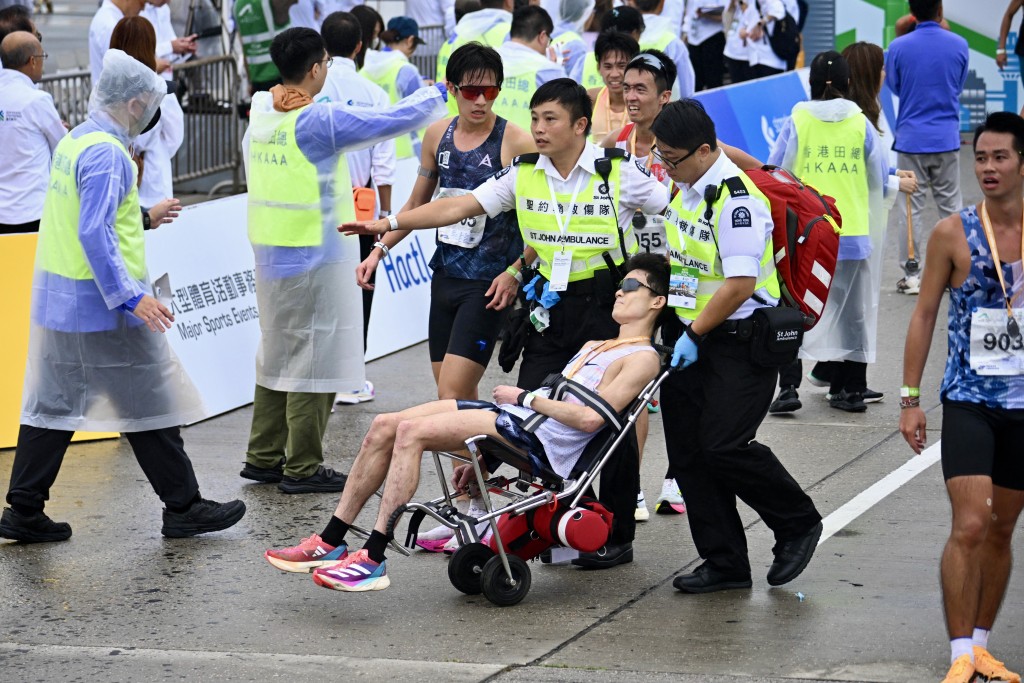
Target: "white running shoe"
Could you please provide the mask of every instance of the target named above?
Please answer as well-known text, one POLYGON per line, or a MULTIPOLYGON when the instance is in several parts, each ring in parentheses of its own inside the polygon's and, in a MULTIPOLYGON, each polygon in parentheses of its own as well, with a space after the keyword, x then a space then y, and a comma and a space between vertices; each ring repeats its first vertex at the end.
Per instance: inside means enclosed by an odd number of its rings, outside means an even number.
POLYGON ((920 277, 916 275, 908 275, 898 281, 896 286, 897 292, 910 295, 918 295, 920 290, 920 277))
POLYGON ((674 479, 664 479, 662 491, 655 504, 655 512, 658 514, 684 514, 686 511, 685 503, 681 493, 674 479))
POLYGON ((372 401, 375 397, 374 385, 367 379, 362 390, 350 392, 340 392, 336 394, 335 403, 340 404, 355 404, 372 401))
POLYGON ((643 492, 641 491, 638 496, 637 500, 637 504, 634 515, 635 521, 640 522, 648 521, 650 516, 649 510, 648 510, 643 492))

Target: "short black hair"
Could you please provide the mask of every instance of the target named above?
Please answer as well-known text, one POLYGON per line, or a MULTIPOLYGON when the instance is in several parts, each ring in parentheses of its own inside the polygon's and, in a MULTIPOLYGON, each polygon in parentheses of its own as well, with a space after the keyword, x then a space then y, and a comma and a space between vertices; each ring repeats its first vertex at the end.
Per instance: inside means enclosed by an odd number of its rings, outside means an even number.
POLYGON ((671 90, 676 81, 677 75, 677 69, 672 59, 663 52, 654 48, 641 51, 634 56, 625 70, 637 70, 651 73, 659 93, 671 90))
POLYGON ((454 7, 454 13, 456 22, 460 21, 463 16, 480 10, 482 7, 480 0, 456 0, 454 7))
POLYGON ((586 89, 579 83, 569 78, 559 78, 547 82, 538 88, 531 99, 530 105, 531 109, 548 102, 556 102, 568 110, 572 123, 582 118, 586 118, 587 124, 584 133, 589 136, 592 122, 592 103, 586 89))
POLYGON ((23 31, 34 34, 36 30, 31 18, 31 13, 27 7, 19 4, 15 4, 0 10, 0 41, 9 34, 18 31, 23 31))
POLYGON ((994 112, 988 115, 984 123, 975 129, 973 144, 975 151, 981 134, 985 132, 1008 133, 1013 136, 1013 146, 1019 155, 1024 155, 1024 120, 1018 114, 1010 112, 994 112))
POLYGON ((509 34, 510 38, 523 40, 528 42, 534 40, 542 32, 546 32, 550 35, 554 30, 554 24, 548 12, 539 6, 528 6, 515 10, 513 16, 509 34))
POLYGON ((605 14, 601 21, 600 32, 603 33, 611 30, 628 33, 642 33, 646 27, 641 13, 633 7, 622 6, 614 8, 605 14))
POLYGON ((659 295, 667 296, 670 274, 670 264, 665 255, 653 253, 640 253, 630 257, 621 269, 624 274, 634 270, 641 270, 648 274, 647 284, 659 295))
POLYGON ((324 40, 318 32, 312 29, 303 27, 294 27, 285 30, 278 34, 273 40, 270 47, 270 53, 273 63, 278 69, 284 81, 294 83, 300 82, 315 63, 322 61, 326 50, 324 40))
POLYGON ((639 51, 639 44, 632 36, 627 33, 613 30, 599 34, 595 42, 594 51, 596 60, 599 64, 608 53, 618 52, 626 55, 627 61, 633 58, 639 51))
POLYGON ((909 0, 909 5, 912 15, 919 21, 928 21, 937 20, 939 16, 942 3, 941 0, 909 0))
POLYGON ((502 58, 495 49, 474 41, 461 46, 452 53, 446 66, 445 79, 453 85, 462 85, 465 80, 473 76, 482 76, 486 74, 493 74, 495 79, 494 84, 501 86, 504 79, 502 58))
POLYGON ((360 23, 354 15, 348 12, 333 12, 324 19, 321 29, 321 34, 329 54, 333 57, 342 57, 347 58, 352 57, 362 39, 362 29, 360 23))
POLYGON ((651 129, 657 141, 678 149, 682 149, 692 152, 704 144, 708 144, 713 152, 717 147, 717 138, 714 123, 700 102, 691 97, 668 103, 654 120, 651 129))
POLYGON ((480 0, 482 8, 491 9, 503 9, 505 5, 504 0, 480 0))
POLYGON ((633 0, 633 3, 637 10, 643 13, 650 13, 656 11, 661 0, 633 0))

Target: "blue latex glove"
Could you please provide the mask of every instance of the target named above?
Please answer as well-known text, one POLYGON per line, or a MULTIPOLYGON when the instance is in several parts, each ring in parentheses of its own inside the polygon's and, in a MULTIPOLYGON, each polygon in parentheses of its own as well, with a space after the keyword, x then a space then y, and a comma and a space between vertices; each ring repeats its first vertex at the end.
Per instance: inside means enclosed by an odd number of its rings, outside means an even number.
POLYGON ((687 334, 683 333, 675 343, 674 350, 671 362, 671 367, 679 367, 685 368, 694 363, 698 357, 698 346, 687 334), (682 362, 680 367, 680 360, 682 362))
POLYGON ((446 103, 449 95, 446 82, 441 81, 434 84, 441 94, 446 103))
POLYGON ((531 281, 524 286, 524 294, 527 301, 532 301, 538 299, 535 289, 537 284, 542 277, 539 275, 535 275, 531 281))
POLYGON ((550 282, 545 282, 543 288, 542 294, 539 300, 540 304, 545 308, 549 310, 555 306, 560 300, 560 295, 556 292, 549 289, 550 282))

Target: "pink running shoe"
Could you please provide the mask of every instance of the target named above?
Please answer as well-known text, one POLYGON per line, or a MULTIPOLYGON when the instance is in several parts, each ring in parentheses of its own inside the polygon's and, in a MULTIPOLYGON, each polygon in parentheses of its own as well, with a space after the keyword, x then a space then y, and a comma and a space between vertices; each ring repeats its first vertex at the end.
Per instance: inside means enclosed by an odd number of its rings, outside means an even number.
POLYGON ((313 580, 318 585, 335 590, 350 592, 361 592, 383 590, 390 586, 390 581, 386 572, 386 561, 378 563, 370 559, 365 549, 360 549, 340 563, 330 568, 318 568, 313 571, 313 580))
POLYGON ((334 566, 344 561, 348 555, 348 546, 344 543, 336 547, 324 543, 319 535, 315 534, 302 540, 300 544, 294 547, 267 550, 264 556, 272 565, 281 570, 289 572, 307 573, 317 568, 334 566))
POLYGON ((447 538, 441 539, 417 539, 415 545, 425 551, 433 553, 438 553, 442 552, 451 537, 447 538))

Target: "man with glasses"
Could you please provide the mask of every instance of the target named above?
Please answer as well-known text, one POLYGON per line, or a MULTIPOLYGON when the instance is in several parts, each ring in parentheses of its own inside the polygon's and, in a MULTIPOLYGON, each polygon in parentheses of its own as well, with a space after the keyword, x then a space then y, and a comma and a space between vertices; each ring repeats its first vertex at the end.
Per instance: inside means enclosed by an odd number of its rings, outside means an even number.
POLYGON ((42 214, 52 153, 66 131, 50 95, 36 87, 42 76, 46 56, 38 39, 30 32, 16 31, 5 36, 0 44, 0 59, 4 67, 0 72, 0 111, 5 112, 0 127, 4 143, 0 151, 0 234, 37 231, 42 214))
POLYGON ((359 240, 342 238, 334 227, 354 217, 352 189, 345 152, 417 129, 444 114, 444 87, 426 87, 385 110, 351 108, 341 103, 312 103, 323 87, 331 61, 320 33, 306 28, 292 28, 280 33, 271 43, 270 54, 285 83, 254 95, 249 126, 244 142, 248 187, 248 226, 255 257, 256 294, 262 336, 258 352, 252 427, 242 478, 277 484, 285 494, 343 490, 345 477, 323 466, 322 440, 335 394, 363 390, 365 378, 362 348, 361 297, 351 275, 358 262, 359 240))
POLYGON ((495 113, 526 130, 530 125, 530 100, 538 88, 548 81, 567 76, 560 63, 551 61, 547 56, 554 27, 551 16, 540 6, 528 6, 516 10, 513 16, 509 40, 496 49, 503 61, 504 76, 501 93, 493 105, 495 113))
POLYGON ((809 562, 822 531, 821 518, 811 500, 768 447, 753 440, 773 398, 777 369, 754 363, 751 355, 754 310, 777 305, 780 293, 774 266, 771 236, 773 224, 768 200, 717 144, 714 124, 699 102, 689 99, 668 104, 652 125, 659 153, 677 190, 666 212, 666 230, 672 267, 669 303, 684 329, 675 344, 672 364, 684 368, 661 385, 661 400, 670 470, 687 501, 687 515, 694 543, 704 562, 690 573, 676 577, 673 586, 686 594, 752 587, 744 527, 736 507, 737 497, 756 511, 775 534, 774 560, 767 577, 771 586, 786 584, 800 574, 809 562))
MULTIPOLYGON (((410 501, 418 486, 422 458, 427 451, 460 449, 469 437, 485 434, 529 452, 563 478, 570 474, 586 446, 604 424, 603 417, 571 395, 552 397, 550 390, 528 391, 522 387, 496 386, 491 401, 442 400, 416 406, 400 412, 378 415, 362 442, 346 489, 321 535, 314 533, 295 547, 267 550, 264 556, 275 568, 300 574, 312 571, 315 584, 346 592, 382 591, 391 585, 386 566, 387 524, 394 511, 410 501), (383 484, 384 490, 373 530, 362 549, 350 554, 344 537, 368 500, 383 484), (526 429, 523 423, 536 413, 549 417, 533 430, 526 429)), ((668 264, 659 256, 641 255, 622 265, 626 276, 616 293, 613 313, 614 335, 587 341, 558 369, 562 375, 595 392, 617 412, 625 410, 660 369, 660 360, 650 342, 665 307, 668 278, 668 264)), ((472 464, 457 467, 452 482, 457 491, 465 491, 473 475, 472 464)))
MULTIPOLYGON (((524 281, 532 324, 523 318, 517 324, 526 334, 517 386, 532 390, 540 387, 548 376, 559 371, 587 340, 614 338, 618 330, 611 314, 624 259, 638 251, 632 221, 634 212, 659 214, 668 202, 667 190, 627 153, 616 150, 604 150, 589 142, 591 102, 583 86, 565 77, 543 84, 533 96, 531 129, 539 154, 522 156, 467 195, 437 200, 417 209, 370 224, 343 226, 348 231, 374 234, 390 230, 422 229, 449 225, 485 213, 490 220, 507 211, 516 211, 526 250, 524 261, 536 267, 537 277, 524 281)), ((576 562, 601 568, 632 561, 633 516, 640 481, 636 450, 602 472, 601 500, 613 510, 616 520, 609 545, 593 557, 582 557, 576 562)))
MULTIPOLYGON (((1024 281, 1020 267, 1024 245, 1024 120, 1014 113, 991 113, 974 134, 975 173, 984 201, 940 220, 931 233, 917 305, 910 321, 905 346, 899 430, 915 453, 921 453, 927 442, 927 417, 921 406, 921 381, 943 297, 949 291, 948 350, 939 396, 942 405, 941 458, 943 475, 952 510, 952 528, 941 559, 940 574, 946 623, 951 649, 951 664, 946 683, 966 683, 972 680, 1021 681, 988 652, 988 639, 1008 585, 1012 561, 1012 536, 1024 503, 1024 461, 1020 458, 1024 434, 1024 281)), ((1009 634, 1008 642, 1020 642, 1009 634)))

